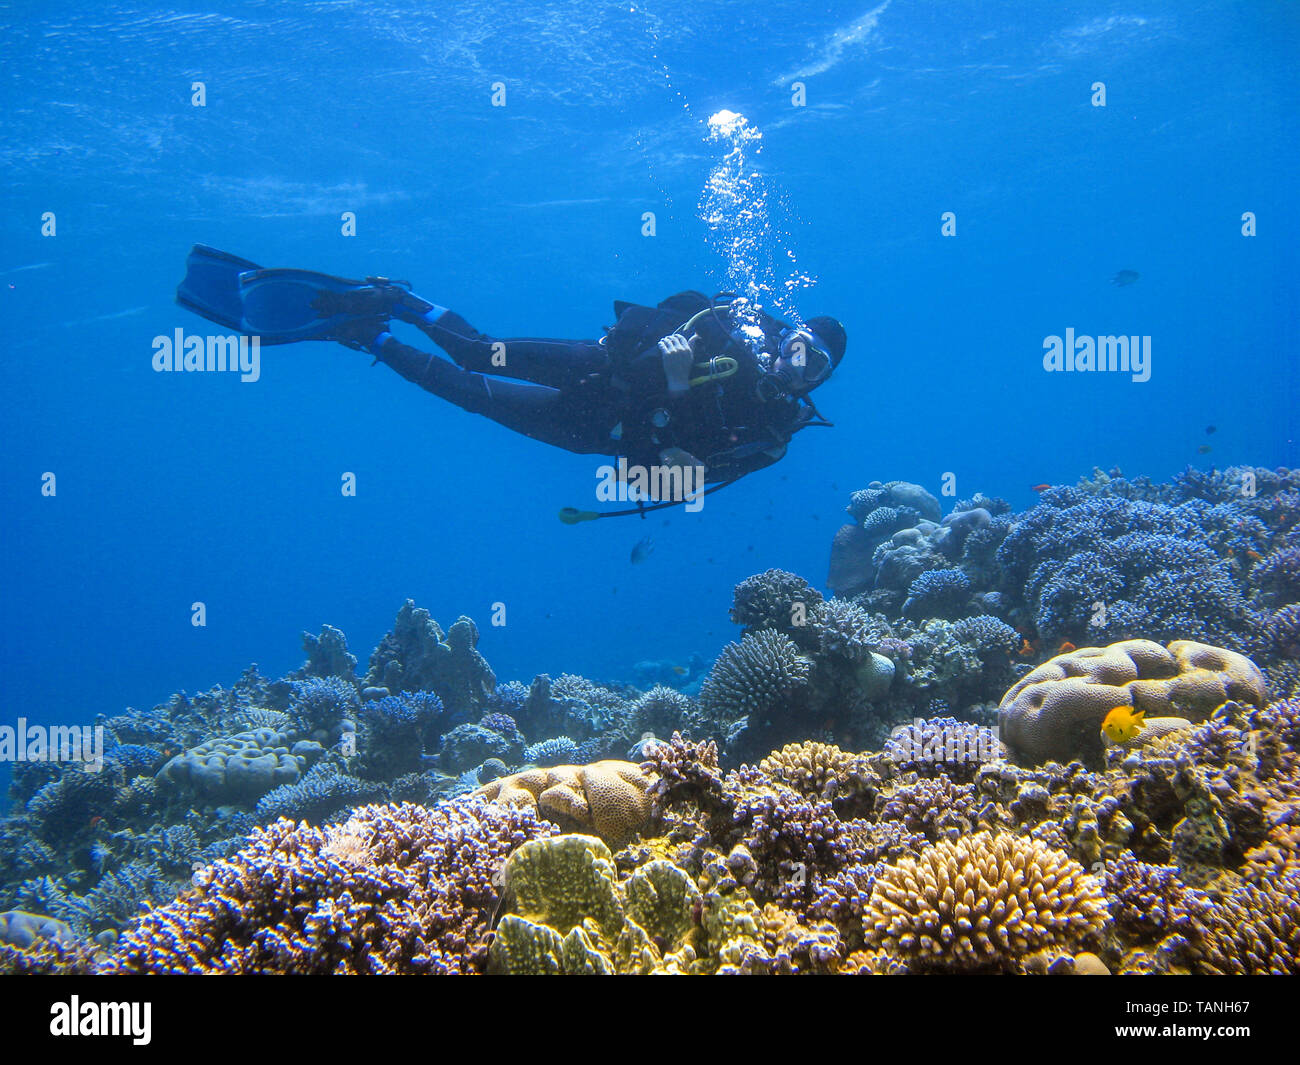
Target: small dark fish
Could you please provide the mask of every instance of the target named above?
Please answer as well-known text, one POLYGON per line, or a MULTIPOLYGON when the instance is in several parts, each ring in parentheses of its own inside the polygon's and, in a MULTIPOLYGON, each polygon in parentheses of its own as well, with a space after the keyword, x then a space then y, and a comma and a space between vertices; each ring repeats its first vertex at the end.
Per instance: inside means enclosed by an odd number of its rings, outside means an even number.
POLYGON ((646 560, 654 550, 654 546, 652 538, 648 536, 638 542, 633 548, 630 555, 630 563, 637 564, 646 560))
POLYGON ((1214 425, 1208 425, 1205 429, 1205 434, 1212 434, 1217 431, 1217 427, 1214 425))
POLYGON ((754 551, 754 547, 752 544, 747 546, 747 551, 752 552, 754 551))
POLYGON ((679 676, 685 676, 688 672, 688 668, 678 665, 671 666, 673 673, 679 676))
POLYGON ((1118 272, 1112 279, 1113 284, 1121 287, 1130 285, 1134 283, 1138 280, 1140 275, 1137 271, 1125 269, 1118 272))
POLYGON ((1207 444, 1202 444, 1197 449, 1198 454, 1204 455, 1211 453, 1212 447, 1207 444))
POLYGON ((1041 483, 1030 486, 1032 491, 1039 493, 1048 490, 1052 486, 1048 483, 1041 483))

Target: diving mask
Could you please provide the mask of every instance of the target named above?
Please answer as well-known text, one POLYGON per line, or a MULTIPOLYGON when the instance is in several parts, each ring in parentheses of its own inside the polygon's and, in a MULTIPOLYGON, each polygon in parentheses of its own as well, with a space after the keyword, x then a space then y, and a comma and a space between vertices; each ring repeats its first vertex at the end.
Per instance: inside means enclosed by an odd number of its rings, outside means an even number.
POLYGON ((830 374, 834 366, 831 355, 822 342, 806 328, 787 330, 782 336, 779 349, 780 356, 798 369, 804 385, 810 387, 821 384, 830 374))

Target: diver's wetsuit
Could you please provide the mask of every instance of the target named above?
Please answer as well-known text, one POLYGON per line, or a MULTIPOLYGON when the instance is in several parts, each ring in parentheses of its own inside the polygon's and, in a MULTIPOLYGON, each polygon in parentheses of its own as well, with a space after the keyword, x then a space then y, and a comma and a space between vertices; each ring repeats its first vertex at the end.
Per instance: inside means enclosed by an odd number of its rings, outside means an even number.
MULTIPOLYGON (((719 320, 708 316, 697 325, 696 363, 724 353, 740 364, 735 375, 693 387, 679 397, 669 394, 657 342, 710 303, 703 294, 686 291, 652 308, 616 303, 620 321, 602 341, 537 338, 498 339, 480 333, 460 315, 448 310, 433 322, 415 323, 458 364, 388 338, 376 358, 429 392, 535 439, 580 454, 625 455, 630 465, 656 466, 663 448, 682 448, 705 463, 707 482, 729 481, 779 460, 792 433, 808 420, 809 411, 787 395, 760 398, 758 384, 763 373, 754 354, 733 341, 719 320)), ((766 317, 762 323, 772 351, 784 323, 766 317)))

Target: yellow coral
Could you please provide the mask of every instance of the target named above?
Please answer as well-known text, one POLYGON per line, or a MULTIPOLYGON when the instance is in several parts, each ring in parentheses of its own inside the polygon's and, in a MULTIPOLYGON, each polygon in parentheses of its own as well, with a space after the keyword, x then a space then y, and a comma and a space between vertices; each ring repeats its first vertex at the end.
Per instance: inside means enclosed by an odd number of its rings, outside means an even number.
POLYGON ((814 741, 789 744, 762 760, 759 767, 763 772, 803 795, 827 799, 849 797, 866 791, 879 780, 865 757, 843 751, 839 747, 814 741))
POLYGON ((488 956, 491 971, 504 974, 549 974, 685 972, 695 962, 696 916, 702 904, 701 892, 685 871, 667 861, 653 861, 635 872, 622 886, 609 850, 602 841, 592 836, 567 835, 525 843, 510 856, 505 868, 506 897, 511 911, 499 924, 488 956))
POLYGON ((474 795, 510 805, 531 807, 563 828, 590 830, 614 847, 629 841, 644 825, 650 816, 650 800, 647 791, 652 781, 640 767, 630 762, 607 760, 584 766, 559 766, 546 769, 531 769, 496 780, 476 791, 474 795))
POLYGON ((876 947, 919 968, 975 969, 987 966, 1007 969, 1019 958, 1051 945, 1071 946, 1100 930, 1106 918, 1106 905, 1099 883, 1073 859, 1036 841, 1004 834, 983 833, 923 848, 916 859, 906 858, 880 871, 863 917, 869 947, 876 947))

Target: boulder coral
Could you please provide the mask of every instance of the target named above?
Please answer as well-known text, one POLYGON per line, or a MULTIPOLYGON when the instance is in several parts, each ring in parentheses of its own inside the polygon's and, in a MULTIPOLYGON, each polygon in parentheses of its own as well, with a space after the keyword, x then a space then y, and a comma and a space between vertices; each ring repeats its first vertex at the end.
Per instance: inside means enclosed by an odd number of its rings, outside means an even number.
POLYGON ((157 774, 157 782, 191 791, 214 803, 250 802, 276 787, 297 782, 304 770, 324 751, 315 741, 292 742, 288 735, 265 727, 210 740, 173 757, 157 774))
POLYGON ((563 828, 589 830, 611 844, 618 845, 628 840, 646 824, 652 811, 648 791, 653 780, 638 766, 629 762, 607 760, 584 766, 559 766, 526 770, 491 782, 474 793, 487 800, 517 807, 526 807, 557 823, 563 828))
POLYGON ((1190 641, 1175 641, 1164 647, 1150 640, 1126 640, 1101 648, 1089 646, 1058 655, 1029 672, 1004 695, 999 706, 1001 737, 1020 758, 1035 763, 1099 757, 1102 750, 1100 727, 1110 709, 1127 705, 1143 711, 1148 718, 1183 718, 1196 723, 1206 719, 1229 699, 1260 707, 1266 702, 1266 681, 1253 661, 1239 653, 1190 641))

